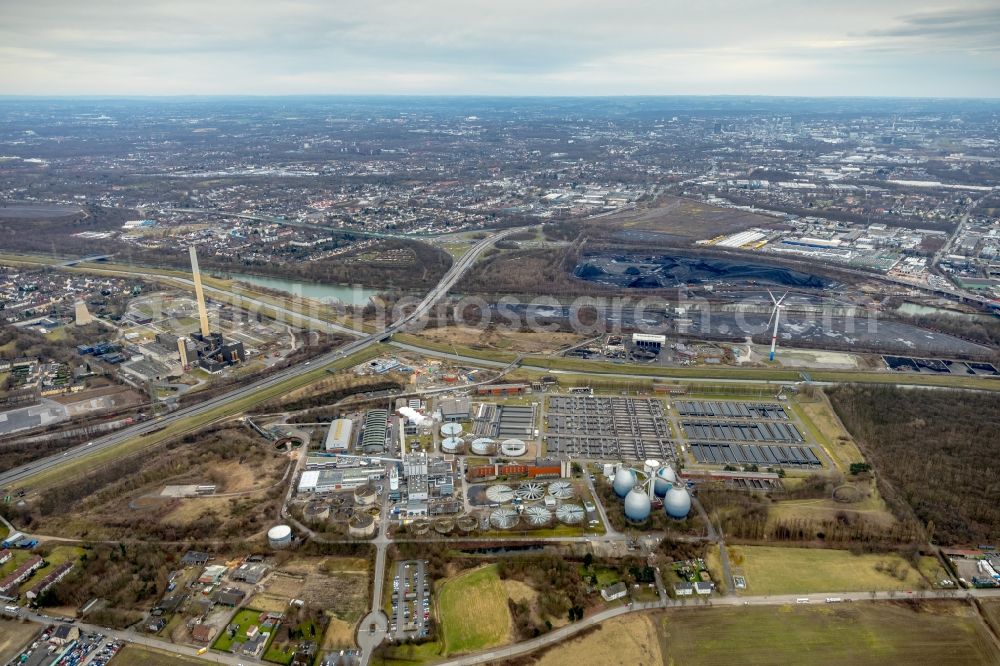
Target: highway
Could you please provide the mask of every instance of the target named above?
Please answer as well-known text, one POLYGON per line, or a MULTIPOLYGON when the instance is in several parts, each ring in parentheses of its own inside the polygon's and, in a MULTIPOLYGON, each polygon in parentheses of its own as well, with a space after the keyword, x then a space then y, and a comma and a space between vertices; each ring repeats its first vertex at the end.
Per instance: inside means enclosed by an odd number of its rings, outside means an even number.
POLYGON ((0 488, 8 488, 24 482, 37 474, 57 468, 68 463, 82 460, 99 452, 115 447, 133 439, 187 419, 201 415, 223 406, 230 402, 279 385, 297 376, 364 350, 387 336, 403 330, 426 315, 448 292, 475 262, 479 255, 495 242, 521 229, 511 228, 499 232, 479 241, 454 263, 438 283, 410 313, 380 332, 364 336, 324 355, 282 370, 229 392, 164 416, 132 426, 50 457, 39 459, 0 474, 0 488))

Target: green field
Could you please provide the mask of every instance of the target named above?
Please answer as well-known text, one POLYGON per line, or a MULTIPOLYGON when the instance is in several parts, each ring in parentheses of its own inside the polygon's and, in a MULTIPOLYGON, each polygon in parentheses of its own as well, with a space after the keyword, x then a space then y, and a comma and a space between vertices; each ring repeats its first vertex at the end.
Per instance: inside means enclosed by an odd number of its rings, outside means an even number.
POLYGON ((235 643, 240 643, 245 642, 247 630, 256 625, 261 615, 261 611, 255 610, 245 609, 237 612, 235 616, 230 620, 229 624, 237 624, 237 630, 234 636, 230 636, 229 630, 223 629, 213 644, 211 648, 226 652, 230 651, 235 643))
MULTIPOLYGON (((745 595, 771 595, 880 590, 911 590, 929 587, 923 577, 897 554, 871 554, 855 555, 843 550, 749 546, 728 546, 733 574, 741 573, 746 577, 747 587, 745 595), (881 563, 889 568, 896 567, 907 575, 901 580, 888 571, 878 571, 876 567, 881 563)), ((708 561, 712 564, 716 557, 712 554, 708 561)), ((713 571, 718 577, 718 570, 713 563, 713 571)))
POLYGON ((393 645, 383 644, 381 651, 373 656, 371 663, 375 666, 416 666, 440 660, 442 655, 440 643, 435 641, 430 643, 393 645))
POLYGON ((937 666, 974 666, 1000 663, 1000 656, 992 644, 985 627, 970 608, 958 602, 942 602, 925 605, 921 613, 900 604, 854 602, 856 603, 818 606, 711 608, 660 615, 659 630, 665 636, 667 649, 665 663, 678 666, 783 666, 793 664, 809 664, 813 666, 881 666, 900 664, 933 664, 937 666))
MULTIPOLYGON (((35 572, 31 577, 20 586, 20 591, 23 593, 27 591, 34 585, 40 581, 54 568, 68 561, 77 560, 87 552, 83 548, 72 546, 56 546, 49 555, 44 557, 46 564, 35 572)), ((23 551, 28 555, 32 551, 23 551)))
POLYGON ((461 574, 446 581, 441 588, 438 600, 442 633, 446 654, 470 652, 504 644, 508 641, 511 627, 511 619, 507 604, 507 597, 495 565, 487 565, 461 574))
POLYGON ((202 666, 213 662, 191 656, 186 656, 132 644, 126 644, 112 660, 110 666, 202 666))

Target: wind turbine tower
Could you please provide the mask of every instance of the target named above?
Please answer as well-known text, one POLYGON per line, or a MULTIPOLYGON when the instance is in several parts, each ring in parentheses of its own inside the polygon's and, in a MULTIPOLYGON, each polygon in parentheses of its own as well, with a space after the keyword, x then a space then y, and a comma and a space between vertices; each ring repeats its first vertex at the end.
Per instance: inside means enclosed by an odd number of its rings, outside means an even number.
POLYGON ((777 336, 781 309, 785 306, 781 305, 789 292, 785 292, 777 301, 770 289, 768 292, 774 305, 772 313, 772 317, 774 324, 769 357, 769 361, 773 362, 775 358, 777 340, 777 336))
POLYGON ((189 247, 189 252, 195 289, 200 322, 201 335, 207 339, 210 335, 209 322, 197 256, 196 249, 193 245, 189 247))

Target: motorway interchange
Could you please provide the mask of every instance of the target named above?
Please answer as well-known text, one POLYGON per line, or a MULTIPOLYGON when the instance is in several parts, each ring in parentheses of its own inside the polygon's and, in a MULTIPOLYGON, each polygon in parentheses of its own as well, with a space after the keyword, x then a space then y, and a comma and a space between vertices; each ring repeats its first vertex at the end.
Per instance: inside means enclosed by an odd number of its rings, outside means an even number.
MULTIPOLYGON (((426 315, 435 304, 439 302, 474 263, 478 256, 495 242, 518 230, 514 228, 498 232, 479 241, 457 260, 439 282, 411 312, 382 331, 366 335, 318 358, 288 368, 224 394, 149 421, 138 424, 74 448, 62 454, 41 459, 0 473, 0 487, 8 488, 25 482, 32 477, 72 462, 77 462, 100 452, 163 429, 172 424, 195 418, 222 407, 234 401, 277 386, 319 367, 325 366, 360 352, 410 325, 426 315)), ((350 329, 344 330, 353 334, 358 334, 350 329)))

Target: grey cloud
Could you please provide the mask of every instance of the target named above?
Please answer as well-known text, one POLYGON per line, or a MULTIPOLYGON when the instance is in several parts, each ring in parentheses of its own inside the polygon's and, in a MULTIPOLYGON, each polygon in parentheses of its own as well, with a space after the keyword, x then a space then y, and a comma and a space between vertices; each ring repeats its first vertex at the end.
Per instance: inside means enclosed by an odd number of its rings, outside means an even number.
POLYGON ((923 73, 936 69, 927 54, 947 52, 948 60, 967 73, 937 82, 941 90, 973 89, 998 91, 998 64, 989 52, 997 40, 999 10, 959 0, 947 11, 935 10, 931 0, 815 0, 700 0, 508 0, 502 3, 471 0, 170 0, 91 0, 0 0, 0 92, 253 92, 345 92, 608 93, 756 92, 766 94, 869 94, 886 90, 885 80, 914 95, 933 86, 923 73))

